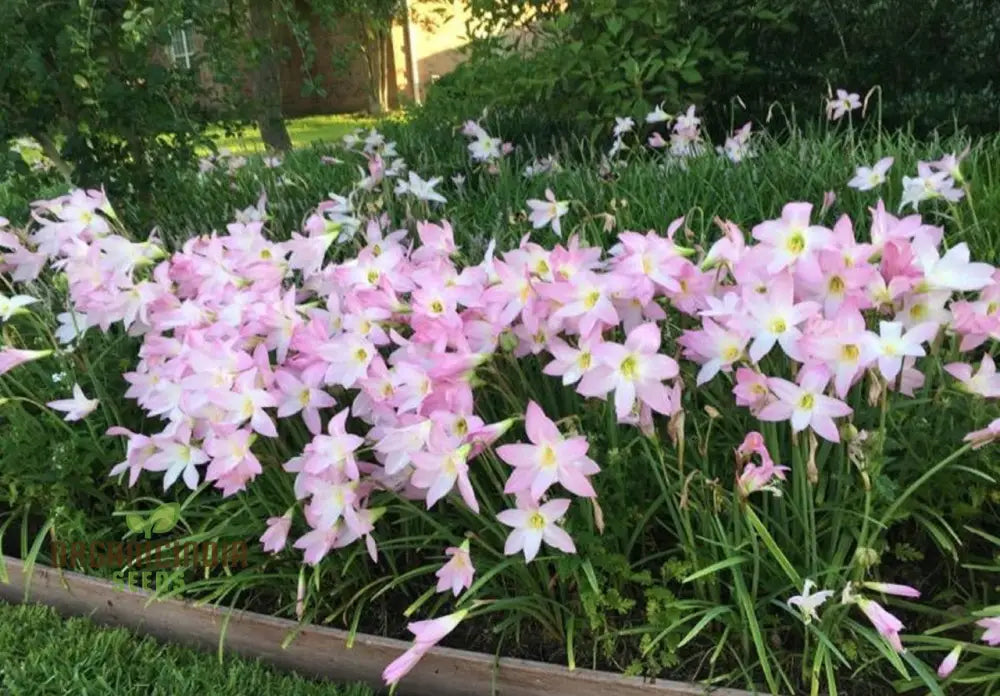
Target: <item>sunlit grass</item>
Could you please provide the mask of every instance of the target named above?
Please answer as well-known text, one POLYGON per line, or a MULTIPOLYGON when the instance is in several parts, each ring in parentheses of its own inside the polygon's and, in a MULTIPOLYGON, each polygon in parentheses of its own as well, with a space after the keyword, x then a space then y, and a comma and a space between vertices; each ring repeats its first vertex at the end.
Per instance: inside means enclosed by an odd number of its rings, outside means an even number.
MULTIPOLYGON (((370 127, 376 122, 373 118, 355 115, 321 115, 288 120, 286 125, 294 147, 298 147, 313 143, 335 142, 354 129, 370 127)), ((250 126, 229 137, 220 128, 210 132, 218 147, 227 149, 235 154, 243 154, 261 152, 266 150, 258 129, 254 126, 250 126)))

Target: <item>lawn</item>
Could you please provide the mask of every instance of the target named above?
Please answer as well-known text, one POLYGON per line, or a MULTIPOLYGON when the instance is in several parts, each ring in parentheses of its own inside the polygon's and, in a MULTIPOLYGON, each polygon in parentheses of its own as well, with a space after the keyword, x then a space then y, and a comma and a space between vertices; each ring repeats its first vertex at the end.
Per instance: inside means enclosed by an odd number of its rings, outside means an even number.
POLYGON ((91 696, 146 696, 150 694, 169 696, 232 696, 278 694, 285 696, 373 696, 370 689, 361 685, 339 686, 304 679, 293 673, 283 673, 260 663, 227 655, 220 662, 217 656, 174 644, 164 645, 149 637, 141 637, 126 630, 103 628, 84 618, 63 619, 50 608, 37 605, 10 605, 0 601, 0 693, 16 696, 41 696, 69 694, 87 694, 91 696))
MULTIPOLYGON (((312 143, 327 143, 337 141, 344 135, 357 128, 367 128, 375 123, 374 119, 365 116, 337 114, 314 116, 286 120, 286 125, 294 147, 299 147, 312 143)), ((265 147, 259 136, 259 130, 254 126, 249 126, 234 135, 227 135, 217 128, 210 132, 220 150, 224 148, 235 154, 247 154, 265 151, 265 147)))

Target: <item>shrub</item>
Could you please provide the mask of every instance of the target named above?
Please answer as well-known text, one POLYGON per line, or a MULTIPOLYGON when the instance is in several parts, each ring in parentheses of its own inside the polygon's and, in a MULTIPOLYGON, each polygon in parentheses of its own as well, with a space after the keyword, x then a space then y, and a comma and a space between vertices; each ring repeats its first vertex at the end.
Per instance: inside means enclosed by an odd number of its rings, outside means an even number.
MULTIPOLYGON (((485 40, 472 52, 471 59, 430 89, 426 108, 431 115, 448 116, 448 123, 488 108, 497 110, 538 137, 571 133, 597 135, 617 116, 643 115, 659 102, 674 105, 702 99, 704 86, 721 74, 741 71, 745 57, 717 40, 714 29, 705 26, 683 29, 678 5, 655 0, 580 0, 570 3, 565 12, 542 19, 531 27, 530 35, 512 43, 502 39, 485 40)), ((502 122, 503 131, 515 138, 520 133, 502 122)), ((472 11, 485 12, 486 8, 474 3, 472 11)))

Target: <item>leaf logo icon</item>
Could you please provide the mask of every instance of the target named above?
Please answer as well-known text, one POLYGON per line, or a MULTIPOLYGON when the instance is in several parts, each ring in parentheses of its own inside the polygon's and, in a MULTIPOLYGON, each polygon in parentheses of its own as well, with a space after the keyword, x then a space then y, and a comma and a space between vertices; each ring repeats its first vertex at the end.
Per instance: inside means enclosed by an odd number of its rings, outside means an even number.
POLYGON ((137 534, 141 533, 149 540, 154 532, 160 534, 168 532, 175 527, 180 517, 180 505, 175 502, 162 504, 155 509, 145 519, 140 512, 131 512, 126 515, 126 524, 130 531, 137 534))

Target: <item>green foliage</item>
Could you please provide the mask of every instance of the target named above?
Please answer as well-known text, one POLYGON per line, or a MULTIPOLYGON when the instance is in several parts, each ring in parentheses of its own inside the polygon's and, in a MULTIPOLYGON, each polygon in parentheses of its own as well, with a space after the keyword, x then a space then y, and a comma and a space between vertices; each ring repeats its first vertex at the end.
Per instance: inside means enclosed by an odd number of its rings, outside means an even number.
MULTIPOLYGON (((0 72, 0 143, 25 134, 37 139, 60 172, 79 186, 107 186, 112 193, 147 196, 156 185, 159 170, 190 165, 198 145, 205 143, 204 130, 210 120, 220 115, 221 89, 210 95, 200 82, 198 60, 191 70, 174 69, 166 52, 172 34, 195 10, 195 4, 176 0, 159 0, 153 4, 106 0, 91 3, 64 1, 38 3, 26 0, 11 0, 0 5, 0 22, 5 29, 0 38, 0 52, 5 57, 0 72)), ((212 49, 225 56, 225 42, 218 35, 212 49)))
POLYGON ((210 694, 214 696, 235 696, 245 694, 282 694, 288 696, 371 696, 372 690, 360 685, 338 686, 304 679, 293 673, 282 673, 257 661, 227 656, 220 664, 218 657, 183 646, 163 645, 148 637, 140 637, 124 629, 103 628, 84 618, 61 619, 51 608, 34 605, 11 605, 0 603, 0 690, 12 696, 43 696, 86 693, 96 696, 144 696, 148 694, 183 696, 210 694))
MULTIPOLYGON (((435 113, 452 110, 453 116, 463 102, 466 118, 487 107, 511 113, 525 111, 546 121, 551 129, 593 135, 607 131, 615 116, 643 117, 656 103, 664 102, 672 108, 704 98, 704 86, 723 74, 741 71, 745 57, 717 40, 715 29, 705 26, 684 28, 679 3, 656 0, 579 0, 569 3, 564 13, 526 15, 543 18, 532 24, 531 34, 521 34, 515 42, 503 37, 485 38, 474 49, 469 62, 429 91, 427 108, 435 113)), ((504 3, 472 3, 481 23, 504 3)), ((505 8, 510 21, 526 14, 520 7, 505 8)))
POLYGON ((771 103, 778 102, 787 110, 794 108, 807 118, 819 113, 828 86, 846 88, 862 94, 877 86, 881 117, 889 128, 912 123, 921 133, 936 128, 954 129, 956 117, 964 127, 981 132, 993 131, 1000 125, 1000 6, 990 0, 940 0, 928 3, 913 3, 906 0, 859 2, 852 0, 735 0, 700 0, 683 4, 688 25, 715 27, 723 44, 746 53, 751 71, 725 73, 711 85, 710 100, 721 105, 738 96, 753 106, 756 116, 763 120, 771 103))

